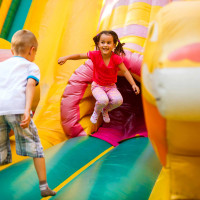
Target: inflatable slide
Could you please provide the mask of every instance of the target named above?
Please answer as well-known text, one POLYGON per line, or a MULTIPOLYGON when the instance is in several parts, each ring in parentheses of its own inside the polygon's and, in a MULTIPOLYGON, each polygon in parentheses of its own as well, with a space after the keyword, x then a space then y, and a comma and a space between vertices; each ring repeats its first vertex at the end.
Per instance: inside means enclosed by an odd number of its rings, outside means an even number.
MULTIPOLYGON (((100 118, 97 125, 92 125, 89 119, 94 107, 94 100, 90 91, 93 66, 90 60, 69 61, 63 67, 57 64, 58 57, 79 52, 83 53, 94 49, 93 36, 105 29, 111 29, 117 32, 121 41, 126 43, 124 47, 127 55, 123 58, 125 64, 140 85, 141 79, 141 67, 143 59, 143 53, 149 26, 160 9, 171 1, 169 0, 158 1, 154 0, 105 0, 91 1, 87 0, 59 1, 53 0, 35 1, 16 0, 10 1, 2 0, 0 9, 3 16, 0 20, 1 35, 0 44, 0 61, 11 56, 9 51, 10 45, 9 41, 15 31, 23 28, 32 31, 38 39, 39 46, 35 62, 40 66, 41 76, 40 87, 37 92, 37 97, 34 102, 34 118, 45 152, 46 157, 48 184, 58 192, 54 199, 94 200, 99 199, 131 199, 145 200, 149 198, 157 178, 161 170, 161 166, 150 144, 145 123, 141 95, 135 97, 124 77, 118 77, 117 85, 124 99, 124 104, 110 113, 111 123, 105 125, 100 118)), ((15 155, 14 137, 11 133, 10 137, 12 146, 13 162, 12 166, 4 166, 0 168, 1 189, 1 199, 40 199, 37 176, 31 159, 25 159, 15 155)))

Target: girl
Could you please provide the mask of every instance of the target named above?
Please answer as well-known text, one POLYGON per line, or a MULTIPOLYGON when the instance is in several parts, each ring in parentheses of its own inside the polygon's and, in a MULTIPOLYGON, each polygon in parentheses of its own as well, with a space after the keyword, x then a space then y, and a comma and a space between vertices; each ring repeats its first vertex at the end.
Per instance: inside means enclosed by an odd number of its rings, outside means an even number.
POLYGON ((94 111, 90 119, 93 124, 97 123, 98 117, 102 111, 103 119, 108 124, 110 120, 108 112, 118 107, 122 104, 123 100, 121 95, 116 86, 118 69, 120 69, 125 78, 127 79, 136 95, 140 93, 140 89, 136 84, 132 76, 123 63, 123 61, 120 55, 125 55, 123 48, 124 43, 122 44, 118 38, 118 35, 113 31, 102 31, 97 35, 93 38, 97 51, 89 51, 88 53, 68 55, 69 56, 60 57, 58 60, 58 64, 62 65, 68 60, 88 59, 88 58, 92 60, 93 64, 93 80, 91 88, 93 96, 96 100, 94 111))

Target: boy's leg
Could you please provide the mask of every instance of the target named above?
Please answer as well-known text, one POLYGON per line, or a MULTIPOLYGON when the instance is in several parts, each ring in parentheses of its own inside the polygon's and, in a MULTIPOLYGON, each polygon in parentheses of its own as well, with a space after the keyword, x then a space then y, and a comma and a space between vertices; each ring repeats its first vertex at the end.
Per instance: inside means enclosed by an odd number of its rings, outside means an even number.
POLYGON ((16 152, 17 154, 22 156, 37 157, 44 157, 43 147, 42 147, 38 134, 37 129, 35 125, 32 120, 31 120, 28 128, 23 129, 20 125, 23 115, 21 114, 16 114, 14 115, 7 115, 5 116, 6 120, 9 125, 13 130, 15 135, 16 147, 16 152))
POLYGON ((31 120, 28 128, 23 129, 20 125, 21 120, 23 115, 9 115, 5 117, 7 117, 7 121, 14 131, 16 143, 16 151, 18 155, 27 156, 33 157, 35 167, 40 183, 40 185, 41 195, 45 197, 46 196, 52 196, 56 194, 57 193, 51 190, 50 190, 46 181, 46 169, 43 150, 37 131, 37 129, 35 125, 32 120, 31 120))
POLYGON ((10 128, 6 121, 4 116, 0 116, 0 165, 2 165, 7 164, 12 162, 11 148, 10 147, 9 133, 11 129, 10 128))
POLYGON ((38 178, 40 182, 42 181, 46 181, 46 170, 45 159, 43 158, 33 158, 34 164, 38 177, 38 178))
POLYGON ((41 192, 41 196, 45 197, 48 196, 52 196, 56 195, 56 192, 50 189, 48 186, 46 179, 46 170, 45 159, 43 158, 33 158, 34 164, 39 180, 40 187, 39 185, 41 192))

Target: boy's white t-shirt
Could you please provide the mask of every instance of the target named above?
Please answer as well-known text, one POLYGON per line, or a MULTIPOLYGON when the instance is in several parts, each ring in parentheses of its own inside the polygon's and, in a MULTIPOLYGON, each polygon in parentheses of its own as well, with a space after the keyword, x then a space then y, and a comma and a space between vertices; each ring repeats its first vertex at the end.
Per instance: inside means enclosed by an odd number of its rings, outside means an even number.
POLYGON ((0 115, 17 114, 23 114, 25 110, 26 96, 26 88, 27 82, 29 78, 33 78, 36 81, 38 85, 40 77, 40 72, 39 68, 36 64, 29 61, 22 57, 18 56, 14 56, 2 62, 0 62, 0 115))

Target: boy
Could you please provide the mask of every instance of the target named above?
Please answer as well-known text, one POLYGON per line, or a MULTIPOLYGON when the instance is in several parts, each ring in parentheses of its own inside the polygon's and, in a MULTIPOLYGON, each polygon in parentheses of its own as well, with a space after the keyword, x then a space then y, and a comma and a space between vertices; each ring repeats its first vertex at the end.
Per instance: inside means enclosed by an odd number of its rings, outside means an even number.
POLYGON ((39 83, 40 73, 38 66, 32 62, 34 61, 38 45, 37 40, 33 33, 27 30, 18 30, 13 36, 11 42, 11 51, 14 56, 0 63, 0 133, 0 164, 3 165, 12 162, 9 135, 10 130, 13 129, 15 134, 16 144, 16 151, 18 155, 33 157, 34 164, 39 180, 41 195, 42 197, 53 196, 57 193, 50 189, 46 181, 46 169, 43 149, 35 125, 30 117, 31 107, 35 90, 35 86, 39 83))

